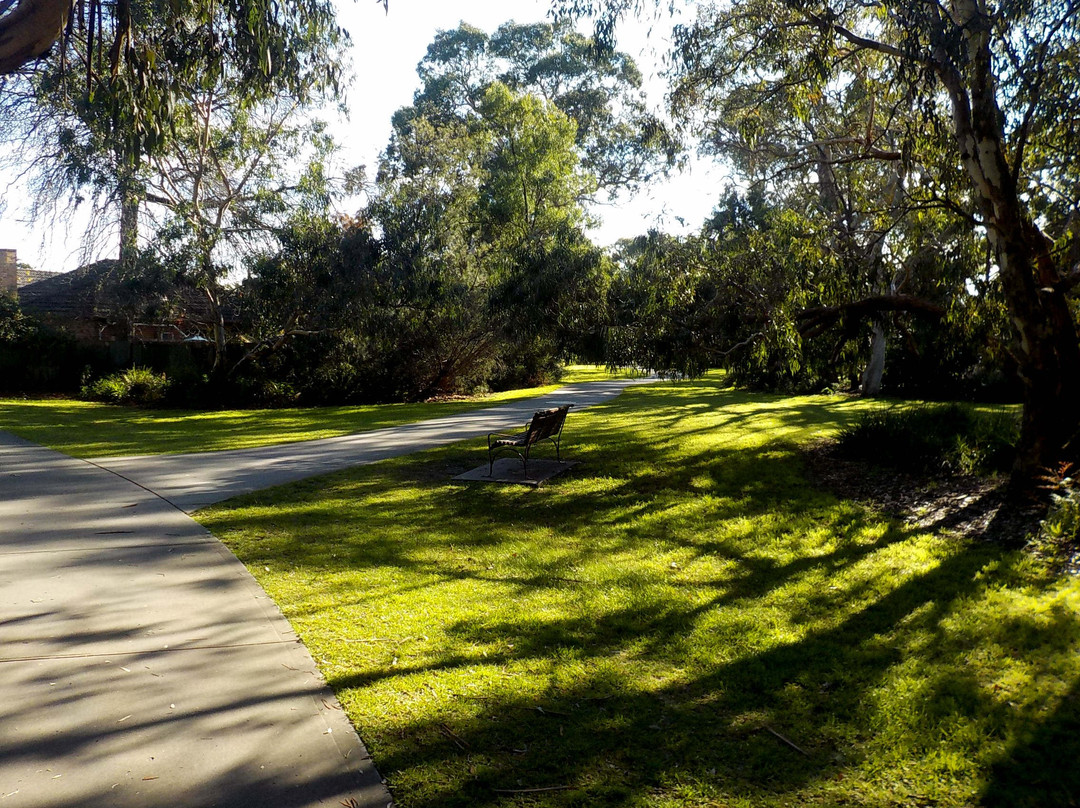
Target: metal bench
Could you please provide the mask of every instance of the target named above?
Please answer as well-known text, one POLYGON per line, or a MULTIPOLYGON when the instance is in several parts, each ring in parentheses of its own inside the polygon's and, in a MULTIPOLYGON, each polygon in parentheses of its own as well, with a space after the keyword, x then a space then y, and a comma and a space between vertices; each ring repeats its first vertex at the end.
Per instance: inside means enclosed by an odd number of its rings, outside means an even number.
POLYGON ((547 440, 553 443, 556 449, 557 459, 561 462, 560 440, 566 416, 572 404, 568 404, 561 407, 536 412, 523 433, 489 433, 488 438, 489 466, 489 476, 492 475, 494 460, 499 453, 510 452, 515 454, 522 460, 524 467, 524 476, 528 476, 527 468, 530 452, 537 443, 547 440))

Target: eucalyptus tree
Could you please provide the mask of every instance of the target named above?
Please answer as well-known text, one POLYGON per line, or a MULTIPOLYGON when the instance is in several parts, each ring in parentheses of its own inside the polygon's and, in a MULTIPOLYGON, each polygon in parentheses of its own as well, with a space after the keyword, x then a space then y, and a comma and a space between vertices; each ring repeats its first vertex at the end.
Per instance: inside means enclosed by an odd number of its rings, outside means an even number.
MULTIPOLYGON (((717 110, 731 95, 766 100, 795 87, 808 96, 851 81, 853 69, 869 71, 878 86, 900 88, 911 103, 889 109, 912 120, 912 129, 930 134, 935 148, 924 151, 918 139, 912 144, 927 169, 919 178, 930 195, 944 190, 948 207, 986 234, 1016 337, 1012 348, 1026 393, 1015 479, 1022 483, 1053 464, 1077 457, 1080 422, 1080 354, 1072 296, 1078 274, 1075 253, 1079 190, 1074 156, 1080 152, 1080 127, 1075 126, 1075 110, 1080 107, 1080 0, 1024 3, 993 3, 986 0, 871 0, 865 3, 842 0, 736 0, 700 6, 697 19, 678 31, 676 72, 689 80, 680 90, 687 109, 717 110), (957 175, 964 178, 962 191, 949 180, 957 175)), ((655 4, 644 0, 560 0, 555 6, 574 14, 598 13, 598 34, 610 36, 620 15, 655 4)), ((834 160, 874 158, 879 128, 872 120, 848 131, 835 145, 834 160)))
POLYGON ((382 257, 376 268, 383 323, 378 330, 395 332, 411 342, 410 357, 400 362, 418 371, 410 396, 428 395, 489 377, 510 348, 518 354, 512 363, 541 370, 559 349, 575 308, 570 299, 587 293, 603 259, 581 232, 586 219, 580 200, 596 187, 592 176, 580 168, 573 121, 551 103, 531 95, 516 94, 499 82, 492 82, 474 103, 476 111, 466 117, 415 107, 395 117, 394 133, 380 166, 375 193, 368 212, 381 234, 382 257), (566 319, 546 318, 541 315, 558 310, 568 313, 566 319))
POLYGON ((321 122, 305 117, 300 100, 281 96, 245 109, 228 87, 213 87, 192 98, 185 117, 175 125, 170 148, 147 158, 142 194, 149 218, 155 230, 149 249, 174 268, 179 279, 204 293, 213 316, 216 369, 223 370, 226 337, 223 305, 227 275, 239 271, 251 256, 264 254, 273 247, 286 222, 304 215, 325 216, 334 190, 327 166, 336 146, 321 122))
MULTIPOLYGON (((349 39, 335 21, 333 4, 327 0, 307 0, 285 4, 251 0, 222 4, 206 0, 77 0, 59 43, 33 70, 5 78, 0 102, 11 124, 2 135, 8 144, 21 147, 21 158, 37 163, 39 190, 54 203, 91 196, 100 206, 119 210, 121 264, 131 269, 137 247, 138 217, 149 162, 179 147, 177 134, 208 94, 230 94, 234 109, 245 110, 282 94, 304 106, 337 96, 344 72, 343 49, 349 39)), ((1 19, 9 31, 36 0, 23 0, 1 19)))
MULTIPOLYGON (((124 73, 160 80, 166 76, 158 68, 168 62, 179 76, 201 73, 199 46, 208 46, 226 62, 235 63, 250 82, 262 83, 275 74, 296 73, 311 30, 333 23, 332 5, 321 0, 304 0, 283 4, 262 0, 235 0, 224 5, 197 0, 151 3, 140 0, 8 0, 0 5, 0 76, 33 70, 35 61, 57 52, 74 56, 75 67, 92 83, 104 64, 112 74, 124 73), (171 33, 161 40, 151 31, 164 28, 171 33)), ((141 111, 150 114, 163 112, 155 103, 147 103, 141 111)), ((166 79, 158 102, 164 102, 168 83, 166 79)))
POLYGON ((450 115, 464 120, 478 115, 487 89, 497 81, 518 95, 532 95, 551 103, 576 123, 575 139, 583 167, 596 177, 598 189, 613 195, 638 187, 675 163, 681 146, 666 124, 649 110, 642 88, 642 76, 633 59, 625 53, 599 50, 593 41, 566 24, 507 22, 490 35, 463 22, 457 29, 439 32, 417 68, 423 85, 415 96, 413 106, 400 111, 398 116, 423 115, 443 121, 450 115))

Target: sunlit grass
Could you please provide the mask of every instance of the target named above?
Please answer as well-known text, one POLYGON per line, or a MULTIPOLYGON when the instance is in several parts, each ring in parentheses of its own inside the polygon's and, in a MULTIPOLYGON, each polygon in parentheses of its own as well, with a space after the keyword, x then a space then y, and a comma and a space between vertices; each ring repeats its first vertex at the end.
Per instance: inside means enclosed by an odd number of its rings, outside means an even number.
POLYGON ((199 513, 200 520, 228 543, 278 602, 318 662, 404 808, 447 806, 880 806, 1071 805, 1080 791, 1076 727, 1080 721, 1080 584, 1054 577, 1024 553, 914 529, 822 492, 806 479, 795 445, 836 431, 866 405, 839 397, 788 398, 735 393, 705 381, 634 388, 612 403, 571 415, 565 437, 568 455, 583 463, 539 490, 454 483, 450 476, 484 461, 483 445, 473 442, 263 492, 199 513))
POLYGON ((86 458, 125 455, 164 454, 246 448, 339 436, 453 414, 541 395, 569 383, 614 378, 606 368, 577 365, 568 367, 563 380, 557 385, 508 391, 464 399, 424 403, 333 407, 200 411, 132 408, 67 399, 0 399, 0 429, 74 456, 86 458))

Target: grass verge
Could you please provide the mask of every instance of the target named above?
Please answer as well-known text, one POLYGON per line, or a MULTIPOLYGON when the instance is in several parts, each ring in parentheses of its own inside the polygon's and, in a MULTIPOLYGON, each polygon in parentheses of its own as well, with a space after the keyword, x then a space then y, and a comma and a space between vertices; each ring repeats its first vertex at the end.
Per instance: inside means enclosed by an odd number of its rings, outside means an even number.
POLYGON ((571 365, 560 384, 430 403, 302 408, 202 411, 132 408, 70 399, 0 399, 0 429, 76 457, 88 458, 127 455, 149 455, 239 449, 340 436, 464 412, 542 395, 567 384, 585 381, 601 381, 615 376, 602 367, 571 365))
POLYGON ((1080 583, 1054 577, 1027 555, 907 527, 815 488, 804 476, 794 445, 848 424, 863 404, 837 398, 784 398, 731 392, 707 381, 640 387, 568 420, 566 451, 583 464, 539 490, 453 483, 449 477, 484 460, 480 443, 450 447, 251 495, 199 513, 199 519, 235 551, 285 612, 339 696, 403 808, 466 806, 992 806, 1072 805, 1080 792, 1080 740, 1080 583))

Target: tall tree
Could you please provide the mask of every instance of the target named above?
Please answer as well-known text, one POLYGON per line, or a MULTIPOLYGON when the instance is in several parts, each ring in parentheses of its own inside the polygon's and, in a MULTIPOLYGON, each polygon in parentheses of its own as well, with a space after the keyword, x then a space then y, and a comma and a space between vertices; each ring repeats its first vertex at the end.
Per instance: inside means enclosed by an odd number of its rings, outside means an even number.
MULTIPOLYGON (((901 86, 913 104, 904 111, 928 132, 947 134, 950 146, 929 164, 932 184, 961 170, 966 182, 963 196, 954 198, 957 212, 968 215, 986 232, 1016 335, 1013 349, 1025 389, 1021 439, 1015 471, 1016 482, 1030 481, 1042 469, 1079 455, 1080 348, 1071 301, 1076 271, 1073 254, 1078 188, 1074 154, 1080 153, 1080 127, 1073 125, 1080 100, 1080 1, 993 4, 985 0, 875 0, 853 3, 842 0, 738 0, 701 7, 697 21, 681 29, 678 39, 679 69, 709 78, 695 86, 696 103, 740 93, 765 99, 789 87, 822 88, 847 80, 855 63, 873 68, 881 84, 901 86)), ((599 13, 600 34, 612 34, 618 16, 652 3, 635 0, 566 0, 555 5, 572 13, 599 13)), ((842 146, 846 155, 862 155, 876 144, 854 130, 842 146)))
POLYGON ((39 188, 56 200, 67 194, 78 198, 86 194, 119 212, 121 264, 130 271, 137 248, 138 217, 149 160, 169 152, 181 123, 200 114, 196 107, 207 94, 230 93, 235 108, 243 109, 280 94, 309 104, 337 94, 343 71, 342 50, 348 36, 336 25, 333 6, 328 0, 310 0, 282 5, 259 0, 222 4, 207 0, 116 0, 77 0, 60 44, 30 74, 5 78, 0 104, 13 122, 2 135, 9 144, 23 144, 22 154, 40 166, 39 188))
POLYGON ((602 259, 580 231, 585 218, 580 200, 594 187, 592 177, 579 169, 574 122, 549 101, 515 92, 495 81, 475 101, 475 111, 460 117, 454 109, 411 108, 395 117, 395 130, 379 171, 377 189, 368 213, 382 231, 382 258, 376 269, 384 304, 382 317, 393 317, 389 328, 400 335, 419 334, 406 365, 421 371, 409 396, 447 392, 464 381, 488 378, 497 371, 492 363, 505 359, 524 375, 540 372, 558 356, 570 338, 570 319, 542 318, 540 313, 571 308, 558 305, 588 294, 602 259))
POLYGON ((177 268, 181 279, 200 290, 208 301, 214 322, 215 369, 225 371, 224 277, 239 269, 246 257, 266 249, 286 220, 300 218, 304 212, 317 216, 324 215, 329 206, 332 189, 326 166, 335 146, 321 122, 308 120, 298 99, 279 97, 246 109, 237 102, 237 95, 227 87, 212 87, 193 99, 185 119, 176 125, 171 148, 148 159, 142 197, 157 228, 152 248, 177 268))
POLYGON ((597 178, 597 188, 611 195, 635 189, 677 161, 680 145, 662 121, 648 109, 642 90, 642 76, 632 58, 623 52, 600 52, 591 40, 568 25, 544 23, 506 23, 491 35, 464 22, 456 29, 439 32, 417 69, 423 84, 416 95, 413 106, 398 113, 402 116, 418 114, 441 120, 451 115, 463 120, 478 115, 486 90, 497 80, 516 94, 536 96, 555 106, 576 123, 575 136, 583 167, 597 178))

